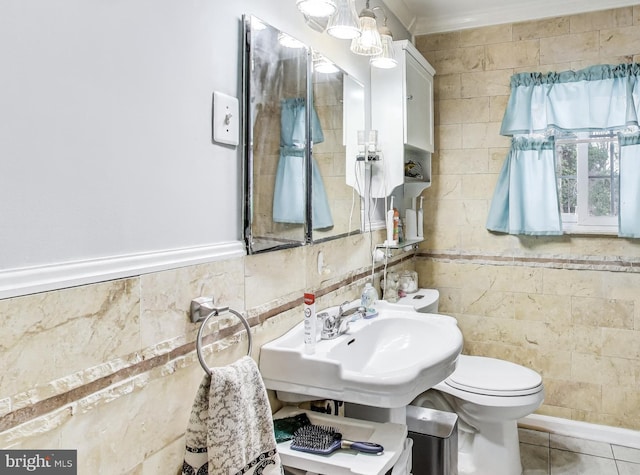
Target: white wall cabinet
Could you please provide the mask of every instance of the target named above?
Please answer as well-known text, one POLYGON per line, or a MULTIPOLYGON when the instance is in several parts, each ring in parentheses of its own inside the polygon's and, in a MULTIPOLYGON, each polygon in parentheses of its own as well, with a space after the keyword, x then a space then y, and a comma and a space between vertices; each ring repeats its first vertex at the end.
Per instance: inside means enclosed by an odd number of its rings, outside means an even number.
POLYGON ((436 71, 408 40, 393 42, 398 66, 392 69, 371 68, 371 128, 378 131, 379 148, 382 153, 382 161, 373 163, 371 191, 374 197, 389 196, 397 186, 404 185, 404 199, 410 199, 419 195, 431 182, 431 154, 434 150, 433 109, 433 77, 436 71), (405 164, 411 161, 417 163, 422 170, 420 179, 405 177, 405 164))
POLYGON ((409 51, 408 47, 404 49, 405 73, 405 94, 404 143, 409 146, 430 152, 434 152, 433 113, 433 69, 425 59, 423 64, 409 51))

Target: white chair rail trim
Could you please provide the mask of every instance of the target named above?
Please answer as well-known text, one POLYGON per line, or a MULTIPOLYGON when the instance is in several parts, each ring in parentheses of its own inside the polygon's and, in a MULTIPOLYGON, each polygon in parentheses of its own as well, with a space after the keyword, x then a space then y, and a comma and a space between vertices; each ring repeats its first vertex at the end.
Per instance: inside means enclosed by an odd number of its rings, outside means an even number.
POLYGON ((0 271, 0 299, 76 286, 129 277, 175 268, 240 257, 246 254, 242 241, 232 241, 203 246, 107 257, 80 261, 65 262, 33 267, 0 271))

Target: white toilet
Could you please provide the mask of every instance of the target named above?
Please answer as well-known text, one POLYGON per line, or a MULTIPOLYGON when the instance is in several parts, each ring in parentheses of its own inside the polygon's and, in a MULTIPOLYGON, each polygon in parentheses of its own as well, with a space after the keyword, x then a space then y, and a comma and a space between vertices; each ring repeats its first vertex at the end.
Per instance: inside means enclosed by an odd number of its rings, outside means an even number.
MULTIPOLYGON (((412 405, 456 412, 459 418, 458 467, 459 475, 518 475, 522 474, 517 426, 517 420, 530 414, 543 403, 544 391, 541 375, 529 368, 499 359, 474 356, 460 355, 456 369, 453 374, 433 389, 422 394, 413 401, 412 405)), ((398 304, 411 306, 421 313, 437 313, 439 291, 432 289, 419 289, 418 292, 399 299, 398 304)))

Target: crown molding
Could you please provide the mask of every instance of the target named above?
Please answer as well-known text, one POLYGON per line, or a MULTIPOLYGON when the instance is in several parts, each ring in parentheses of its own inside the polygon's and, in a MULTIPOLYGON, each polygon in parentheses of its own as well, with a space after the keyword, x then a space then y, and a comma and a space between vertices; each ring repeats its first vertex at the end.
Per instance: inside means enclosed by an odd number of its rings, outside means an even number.
POLYGON ((509 23, 514 23, 549 18, 637 5, 639 0, 600 0, 596 2, 585 0, 565 0, 561 2, 554 0, 546 0, 519 2, 506 2, 502 5, 489 8, 479 6, 480 2, 474 1, 466 1, 470 8, 460 8, 452 3, 451 11, 433 14, 429 16, 417 16, 411 9, 411 3, 417 0, 406 2, 402 0, 383 0, 387 6, 413 35, 420 35, 452 31, 509 23))

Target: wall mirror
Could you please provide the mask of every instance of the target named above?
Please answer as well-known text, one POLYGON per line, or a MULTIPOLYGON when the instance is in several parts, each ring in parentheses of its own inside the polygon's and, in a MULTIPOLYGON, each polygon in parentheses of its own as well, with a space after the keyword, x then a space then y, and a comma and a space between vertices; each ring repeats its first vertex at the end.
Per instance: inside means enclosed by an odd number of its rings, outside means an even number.
POLYGON ((249 254, 303 245, 344 236, 361 231, 361 200, 346 183, 346 154, 356 154, 358 130, 365 128, 364 86, 327 59, 322 54, 253 16, 246 15, 243 20, 245 33, 243 94, 244 102, 244 211, 245 241, 249 254))

